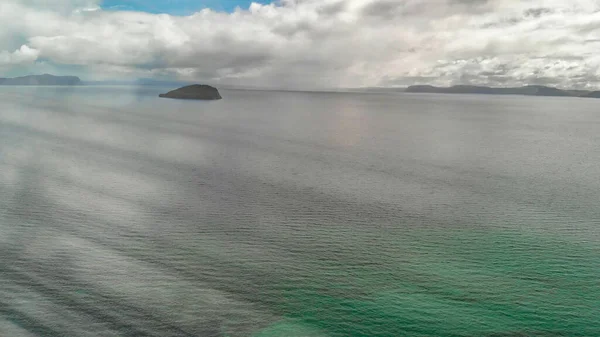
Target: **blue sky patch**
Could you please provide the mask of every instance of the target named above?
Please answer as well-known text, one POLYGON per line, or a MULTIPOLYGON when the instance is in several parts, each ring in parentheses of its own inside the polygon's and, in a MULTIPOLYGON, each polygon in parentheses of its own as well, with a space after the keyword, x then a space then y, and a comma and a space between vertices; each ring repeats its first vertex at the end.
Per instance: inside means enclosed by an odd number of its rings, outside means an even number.
POLYGON ((101 7, 108 10, 125 10, 140 11, 152 13, 166 13, 176 15, 187 15, 203 9, 208 8, 219 11, 225 11, 230 12, 234 11, 236 7, 247 9, 252 2, 263 3, 269 3, 272 1, 266 0, 179 0, 104 0, 101 7))

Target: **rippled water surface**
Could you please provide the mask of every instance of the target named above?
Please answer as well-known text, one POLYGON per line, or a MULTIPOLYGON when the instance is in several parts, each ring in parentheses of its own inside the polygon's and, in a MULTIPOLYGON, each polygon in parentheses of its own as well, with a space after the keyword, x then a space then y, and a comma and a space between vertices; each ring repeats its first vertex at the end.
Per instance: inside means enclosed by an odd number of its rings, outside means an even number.
POLYGON ((163 88, 84 87, 74 88, 0 88, 0 336, 533 336, 600 336, 600 100, 497 96, 316 93, 222 91, 225 100, 214 102, 175 101, 155 97, 163 88))

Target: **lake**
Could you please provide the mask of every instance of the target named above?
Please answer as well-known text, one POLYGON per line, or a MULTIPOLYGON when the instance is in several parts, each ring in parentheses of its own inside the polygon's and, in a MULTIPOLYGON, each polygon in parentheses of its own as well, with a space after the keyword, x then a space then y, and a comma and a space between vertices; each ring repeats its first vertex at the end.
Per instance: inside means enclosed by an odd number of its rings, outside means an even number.
POLYGON ((0 87, 0 336, 456 336, 599 336, 600 328, 600 100, 578 98, 382 93, 326 93, 222 90, 223 101, 204 102, 161 99, 156 96, 170 87, 0 87))

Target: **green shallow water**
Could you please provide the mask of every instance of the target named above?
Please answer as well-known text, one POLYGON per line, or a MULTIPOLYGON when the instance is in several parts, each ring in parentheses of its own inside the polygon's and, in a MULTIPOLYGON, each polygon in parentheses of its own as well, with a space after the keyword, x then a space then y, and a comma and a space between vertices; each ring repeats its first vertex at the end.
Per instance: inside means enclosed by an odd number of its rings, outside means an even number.
MULTIPOLYGON (((437 232, 422 240, 435 241, 436 246, 405 259, 377 259, 378 266, 347 269, 335 266, 314 266, 315 275, 327 275, 327 277, 307 277, 289 285, 290 289, 285 291, 285 304, 281 308, 293 322, 274 325, 256 336, 278 336, 286 334, 286 329, 306 330, 305 336, 557 336, 595 336, 600 330, 596 308, 600 308, 600 290, 598 286, 600 260, 597 249, 572 244, 559 239, 519 233, 485 233, 473 230, 462 230, 445 234, 442 240, 437 232)), ((397 256, 412 255, 409 247, 420 242, 398 240, 397 256)))
POLYGON ((223 101, 207 103, 157 99, 166 88, 81 87, 77 88, 31 88, 2 88, 0 95, 0 336, 203 336, 287 336, 600 336, 600 116, 596 100, 494 96, 295 93, 223 90, 223 101))

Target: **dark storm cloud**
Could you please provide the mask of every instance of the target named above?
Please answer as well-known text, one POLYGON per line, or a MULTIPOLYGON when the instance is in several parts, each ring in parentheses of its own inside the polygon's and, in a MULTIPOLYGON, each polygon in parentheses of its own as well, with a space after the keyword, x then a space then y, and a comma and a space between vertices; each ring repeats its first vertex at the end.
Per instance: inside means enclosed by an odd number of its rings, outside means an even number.
POLYGON ((524 15, 527 17, 531 17, 538 18, 546 14, 553 13, 553 10, 549 8, 540 7, 538 8, 531 8, 524 11, 524 15))
POLYGON ((317 10, 317 13, 326 17, 330 16, 334 16, 345 11, 347 8, 347 4, 345 1, 341 0, 330 4, 326 4, 317 10))
POLYGON ((378 0, 380 1, 373 2, 364 7, 363 14, 367 16, 383 17, 386 18, 394 17, 401 7, 401 5, 398 1, 390 0, 378 0))

